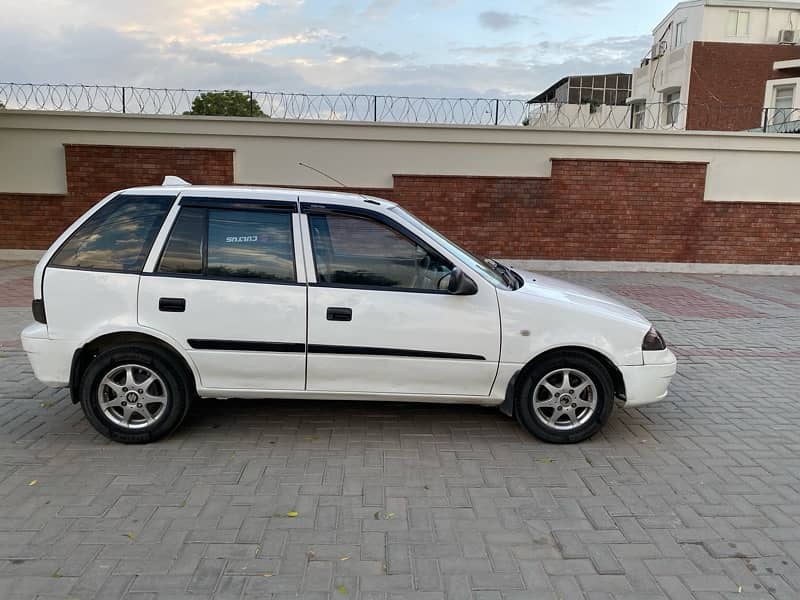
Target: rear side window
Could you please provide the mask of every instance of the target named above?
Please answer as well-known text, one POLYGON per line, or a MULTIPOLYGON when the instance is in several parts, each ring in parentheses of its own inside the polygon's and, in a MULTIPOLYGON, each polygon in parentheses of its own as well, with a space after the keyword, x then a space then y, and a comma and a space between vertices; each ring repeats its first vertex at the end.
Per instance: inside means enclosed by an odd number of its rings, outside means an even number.
POLYGON ((182 274, 203 274, 212 278, 250 279, 275 282, 296 282, 291 214, 287 212, 264 210, 237 210, 190 208, 181 209, 166 246, 158 270, 163 273, 182 274))
POLYGON ((51 266, 126 272, 141 272, 153 242, 175 197, 171 196, 147 196, 126 194, 115 197, 94 214, 63 244, 50 261, 51 266))
POLYGON ((201 274, 203 269, 202 259, 206 236, 205 209, 197 208, 182 208, 176 220, 164 250, 158 270, 162 272, 178 274, 201 274))
POLYGON ((295 282, 292 236, 291 214, 287 212, 209 210, 208 221, 208 244, 207 275, 214 276, 260 279, 283 282, 295 282))

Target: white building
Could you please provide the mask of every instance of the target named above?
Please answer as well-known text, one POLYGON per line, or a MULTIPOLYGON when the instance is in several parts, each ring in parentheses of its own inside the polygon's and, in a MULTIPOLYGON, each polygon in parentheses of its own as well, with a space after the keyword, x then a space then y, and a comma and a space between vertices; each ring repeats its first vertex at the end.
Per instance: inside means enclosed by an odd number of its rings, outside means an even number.
POLYGON ((800 106, 800 27, 800 0, 689 0, 678 3, 654 29, 652 50, 633 73, 631 103, 634 127, 654 128, 723 129, 737 130, 754 128, 788 116, 787 110, 800 106))

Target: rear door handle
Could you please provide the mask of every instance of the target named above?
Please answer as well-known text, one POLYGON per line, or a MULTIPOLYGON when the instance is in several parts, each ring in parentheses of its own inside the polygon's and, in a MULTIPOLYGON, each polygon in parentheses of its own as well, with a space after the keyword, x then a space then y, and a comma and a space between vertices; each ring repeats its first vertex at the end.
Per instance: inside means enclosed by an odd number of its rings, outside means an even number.
POLYGON ((183 298, 169 298, 163 297, 159 299, 159 310, 163 312, 185 312, 186 304, 186 300, 183 298))
POLYGON ((340 307, 327 307, 327 320, 332 321, 352 321, 352 309, 348 308, 340 307))

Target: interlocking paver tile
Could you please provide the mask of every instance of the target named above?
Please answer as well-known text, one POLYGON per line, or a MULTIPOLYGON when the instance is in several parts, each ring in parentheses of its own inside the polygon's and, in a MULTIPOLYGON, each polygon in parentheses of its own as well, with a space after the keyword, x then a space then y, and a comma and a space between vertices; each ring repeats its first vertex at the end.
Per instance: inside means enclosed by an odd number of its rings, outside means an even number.
POLYGON ((0 598, 245 599, 486 599, 675 600, 800 598, 800 419, 796 407, 800 378, 799 278, 615 273, 569 273, 562 276, 621 298, 653 320, 682 359, 669 401, 640 409, 618 408, 601 434, 578 446, 551 446, 538 442, 493 409, 478 407, 308 401, 200 401, 195 404, 184 427, 163 443, 138 447, 114 445, 92 431, 64 390, 51 390, 36 382, 16 339, 29 317, 30 264, 0 265, 0 598))
POLYGON ((0 307, 26 307, 30 305, 33 296, 32 289, 32 278, 29 276, 0 282, 0 307))
POLYGON ((611 288, 616 293, 633 299, 670 315, 681 317, 721 318, 751 317, 758 316, 755 311, 686 287, 658 285, 618 285, 611 288))

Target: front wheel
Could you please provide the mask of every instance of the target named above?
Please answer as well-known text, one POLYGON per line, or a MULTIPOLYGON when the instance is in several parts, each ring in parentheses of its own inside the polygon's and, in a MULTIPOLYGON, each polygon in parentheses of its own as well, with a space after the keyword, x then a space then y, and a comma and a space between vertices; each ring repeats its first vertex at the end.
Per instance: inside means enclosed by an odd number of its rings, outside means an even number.
POLYGON ((523 374, 516 400, 515 413, 519 422, 537 438, 553 443, 576 443, 589 438, 602 428, 607 421, 613 409, 614 398, 613 383, 607 370, 601 362, 586 353, 564 352, 547 358, 536 364, 523 374))
POLYGON ((137 345, 113 348, 100 354, 91 361, 82 379, 80 391, 81 406, 88 420, 98 432, 112 440, 124 443, 147 443, 163 438, 176 429, 184 419, 189 407, 189 383, 180 364, 164 350, 154 346, 137 345))

